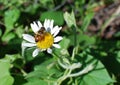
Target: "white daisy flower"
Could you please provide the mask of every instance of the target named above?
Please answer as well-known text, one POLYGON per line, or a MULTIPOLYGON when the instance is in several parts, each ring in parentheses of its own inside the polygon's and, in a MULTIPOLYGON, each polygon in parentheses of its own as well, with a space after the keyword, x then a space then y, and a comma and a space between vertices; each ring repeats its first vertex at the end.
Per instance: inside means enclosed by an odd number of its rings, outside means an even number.
POLYGON ((52 49, 51 49, 52 47, 59 48, 60 48, 60 45, 56 43, 62 40, 63 38, 60 36, 56 36, 60 31, 62 28, 63 27, 59 27, 57 26, 53 27, 54 20, 45 19, 44 24, 43 26, 40 21, 34 22, 30 24, 32 29, 35 34, 36 35, 32 36, 28 34, 23 34, 23 39, 29 42, 25 43, 25 42, 22 43, 22 47, 34 47, 35 45, 36 49, 33 51, 32 55, 33 57, 37 56, 40 51, 44 51, 47 50, 47 52, 51 54, 52 53, 52 49))

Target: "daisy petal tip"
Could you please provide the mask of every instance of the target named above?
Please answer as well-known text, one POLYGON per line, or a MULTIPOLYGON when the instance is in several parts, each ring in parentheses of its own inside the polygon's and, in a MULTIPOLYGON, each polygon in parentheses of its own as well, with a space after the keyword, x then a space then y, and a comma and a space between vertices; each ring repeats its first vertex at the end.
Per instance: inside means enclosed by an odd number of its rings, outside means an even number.
POLYGON ((40 50, 39 49, 35 49, 32 54, 33 57, 36 57, 38 54, 40 50))
POLYGON ((41 22, 39 21, 37 21, 39 28, 43 27, 42 26, 41 22))
POLYGON ((54 42, 58 42, 62 40, 64 38, 60 36, 58 36, 54 38, 54 42))
POLYGON ((49 54, 52 54, 52 49, 48 48, 47 51, 49 54))
POLYGON ((33 23, 30 24, 31 28, 35 25, 33 23))
POLYGON ((56 48, 60 48, 62 47, 58 44, 54 44, 52 45, 56 48))

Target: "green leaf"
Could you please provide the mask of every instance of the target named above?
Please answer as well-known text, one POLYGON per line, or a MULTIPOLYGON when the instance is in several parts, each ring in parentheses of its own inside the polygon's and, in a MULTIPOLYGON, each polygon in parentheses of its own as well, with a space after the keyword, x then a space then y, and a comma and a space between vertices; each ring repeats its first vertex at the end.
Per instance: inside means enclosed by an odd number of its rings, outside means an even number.
POLYGON ((113 35, 116 37, 120 37, 120 32, 117 32, 113 35))
POLYGON ((36 72, 38 70, 47 74, 47 76, 53 75, 54 74, 59 73, 59 72, 56 67, 56 65, 55 67, 56 63, 53 59, 49 59, 47 60, 41 64, 35 67, 36 72), (42 69, 41 70, 41 68, 42 68, 42 69))
POLYGON ((12 63, 16 60, 22 57, 18 54, 14 54, 12 55, 6 54, 4 60, 8 61, 8 62, 12 63))
MULTIPOLYGON (((96 40, 97 39, 93 36, 89 36, 85 34, 78 34, 77 37, 77 44, 80 44, 80 47, 84 47, 95 44, 96 40)), ((71 41, 70 44, 73 45, 74 45, 74 35, 72 35, 70 36, 69 37, 71 41)))
POLYGON ((17 34, 19 38, 22 38, 22 35, 24 31, 23 26, 19 26, 16 30, 16 34, 17 34))
POLYGON ((80 83, 79 85, 106 85, 111 84, 115 81, 113 80, 112 80, 110 76, 102 63, 92 55, 91 54, 92 50, 91 50, 89 48, 85 49, 82 53, 79 54, 79 59, 82 60, 81 63, 82 61, 84 66, 89 66, 87 65, 91 64, 95 67, 93 68, 95 69, 91 70, 92 71, 84 75, 83 76, 81 79, 80 81, 79 79, 80 83), (80 59, 81 58, 83 59, 80 59))
POLYGON ((64 37, 60 43, 58 44, 62 47, 59 49, 55 49, 55 51, 54 52, 58 55, 62 54, 65 55, 63 54, 68 55, 68 51, 67 50, 69 46, 70 42, 70 40, 65 37, 64 37))
POLYGON ((20 55, 19 54, 15 54, 11 55, 6 54, 4 60, 4 61, 12 63, 13 66, 19 68, 21 68, 23 65, 23 61, 20 55))
POLYGON ((20 15, 20 11, 16 8, 14 8, 14 9, 6 11, 5 13, 5 17, 4 20, 6 28, 6 32, 10 32, 13 28, 14 30, 14 25, 15 23, 18 19, 20 15))
POLYGON ((120 51, 117 51, 116 54, 117 55, 116 58, 119 63, 120 63, 120 51))
POLYGON ((2 41, 7 41, 7 42, 14 38, 15 38, 15 33, 9 32, 10 33, 5 33, 2 37, 2 41))
POLYGON ((63 13, 61 11, 57 11, 53 12, 49 11, 50 12, 45 12, 41 14, 40 20, 43 21, 46 19, 53 19, 55 23, 55 24, 59 25, 63 25, 64 21, 63 17, 63 13))
POLYGON ((69 28, 70 27, 75 26, 76 28, 76 23, 74 13, 72 10, 71 14, 67 12, 64 13, 64 18, 69 28))
POLYGON ((65 37, 63 37, 62 41, 60 43, 61 49, 67 49, 69 47, 70 41, 70 40, 65 37))
POLYGON ((110 77, 108 73, 101 62, 98 62, 97 65, 94 70, 84 76, 80 84, 81 85, 106 85, 114 82, 110 77))
POLYGON ((13 85, 14 80, 12 76, 11 76, 9 71, 10 67, 10 62, 5 60, 6 59, 1 59, 0 62, 0 70, 1 68, 0 75, 0 85, 13 85))
POLYGON ((9 32, 12 31, 14 28, 15 22, 17 21, 20 15, 20 11, 19 10, 15 8, 16 9, 9 10, 5 12, 5 16, 4 20, 6 28, 5 32, 2 38, 3 41, 8 41, 14 38, 15 37, 15 33, 9 32))
POLYGON ((35 48, 26 48, 23 53, 23 55, 25 59, 26 62, 33 60, 33 58, 32 54, 35 48))
MULTIPOLYGON (((52 83, 50 82, 54 83, 58 77, 59 75, 60 77, 61 73, 59 70, 58 71, 55 65, 55 61, 54 63, 53 59, 47 59, 46 61, 39 65, 35 66, 34 71, 29 73, 26 77, 26 79, 30 82, 33 82, 37 80, 44 83, 52 83), (44 81, 40 80, 42 81, 39 80, 42 79, 46 81, 44 81)), ((26 85, 30 85, 29 84, 31 85, 32 84, 30 83, 28 84, 24 84, 26 85)), ((37 85, 35 84, 34 84, 32 83, 33 85, 37 85)), ((44 84, 47 85, 49 84, 44 84)))
POLYGON ((78 43, 83 44, 86 46, 89 45, 94 44, 96 41, 95 37, 86 35, 84 34, 79 34, 78 37, 78 43))
POLYGON ((91 12, 87 14, 83 21, 81 28, 84 32, 86 31, 90 23, 92 18, 94 17, 94 13, 92 12, 91 12))
POLYGON ((49 59, 47 60, 41 64, 36 66, 35 67, 33 72, 29 73, 26 77, 26 78, 32 80, 29 78, 33 78, 31 79, 36 78, 46 78, 52 76, 54 73, 54 77, 55 76, 58 76, 56 75, 55 74, 58 74, 60 72, 56 69, 55 65, 55 61, 54 63, 53 59, 49 59), (42 69, 41 70, 41 68, 42 68, 42 69))
POLYGON ((48 85, 48 83, 44 81, 39 79, 40 80, 35 80, 31 82, 29 82, 25 84, 22 85, 48 85))
POLYGON ((26 9, 23 9, 24 11, 28 13, 33 15, 34 14, 35 14, 40 5, 36 3, 37 4, 33 4, 29 5, 26 9))
POLYGON ((12 85, 22 85, 27 82, 24 77, 25 76, 18 75, 14 75, 14 84, 12 85))
POLYGON ((52 0, 39 0, 43 6, 45 6, 49 3, 52 3, 52 0))

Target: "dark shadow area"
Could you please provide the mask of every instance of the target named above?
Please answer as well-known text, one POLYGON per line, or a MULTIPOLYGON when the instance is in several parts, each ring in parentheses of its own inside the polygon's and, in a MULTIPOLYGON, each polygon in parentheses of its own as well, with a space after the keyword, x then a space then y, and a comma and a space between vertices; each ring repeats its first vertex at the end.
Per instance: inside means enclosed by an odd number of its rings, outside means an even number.
POLYGON ((119 51, 120 49, 117 45, 117 41, 113 40, 103 40, 102 43, 97 44, 99 45, 99 48, 95 49, 92 48, 91 51, 91 53, 94 57, 99 59, 104 65, 107 70, 110 74, 112 76, 113 73, 117 78, 118 82, 114 85, 119 85, 120 79, 120 62, 116 59, 117 55, 115 52, 115 51, 119 51), (104 52, 108 54, 103 55, 100 53, 104 52))
POLYGON ((21 51, 21 42, 22 42, 20 38, 19 40, 17 36, 16 38, 15 38, 11 40, 7 43, 3 42, 0 44, 0 58, 2 58, 6 55, 4 54, 14 54, 22 52, 21 51))

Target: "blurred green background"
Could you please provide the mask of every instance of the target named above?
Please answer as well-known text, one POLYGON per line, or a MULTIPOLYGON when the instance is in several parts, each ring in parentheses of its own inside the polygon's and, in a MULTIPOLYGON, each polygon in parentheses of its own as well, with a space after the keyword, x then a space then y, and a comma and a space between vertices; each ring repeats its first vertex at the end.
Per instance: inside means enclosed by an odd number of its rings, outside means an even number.
MULTIPOLYGON (((53 19, 54 21, 54 25, 62 26, 63 27, 61 32, 60 33, 64 38, 64 40, 60 43, 64 49, 68 51, 69 55, 71 55, 71 49, 73 49, 75 44, 74 40, 75 36, 74 36, 76 32, 76 43, 79 47, 79 52, 77 56, 81 56, 80 52, 87 56, 91 54, 94 59, 101 61, 107 71, 112 79, 116 81, 114 85, 120 85, 120 10, 120 1, 118 0, 0 0, 0 59, 0 71, 1 69, 0 76, 0 85, 42 85, 40 84, 47 85, 47 84, 42 81, 37 81, 35 83, 31 83, 32 77, 31 80, 29 78, 29 77, 34 76, 32 75, 36 76, 34 73, 29 76, 27 76, 28 80, 26 79, 24 71, 26 71, 26 73, 32 72, 36 65, 42 65, 41 63, 52 57, 51 55, 45 53, 41 53, 40 56, 42 57, 36 57, 34 60, 31 54, 33 49, 29 49, 25 52, 25 56, 24 58, 21 54, 21 44, 23 40, 22 38, 22 34, 24 33, 28 33, 32 34, 32 29, 31 31, 30 23, 34 21, 40 20, 43 23, 45 19, 53 19), (73 32, 75 27, 76 29, 75 33, 73 32), (66 12, 70 13, 65 15, 65 11, 66 12), (27 81, 30 81, 30 82, 27 83, 27 81), (42 82, 41 84, 37 83, 42 82)), ((106 85, 106 84, 106 82, 102 84, 98 83, 103 81, 99 79, 97 85, 106 85)), ((95 85, 95 83, 91 84, 85 84, 83 81, 82 83, 77 85, 95 85)), ((59 50, 55 50, 56 54, 60 55, 59 50)), ((112 80, 110 80, 108 78, 107 82, 112 80)), ((107 84, 108 85, 112 85, 114 84, 107 84)), ((36 81, 38 78, 35 78, 36 81)), ((55 72, 57 71, 53 71, 51 72, 55 72)), ((73 85, 75 84, 71 84, 69 85, 73 85)), ((103 76, 105 75, 100 74, 103 76)), ((90 82, 92 81, 87 81, 90 82)), ((67 84, 62 84, 65 85, 67 84)))

